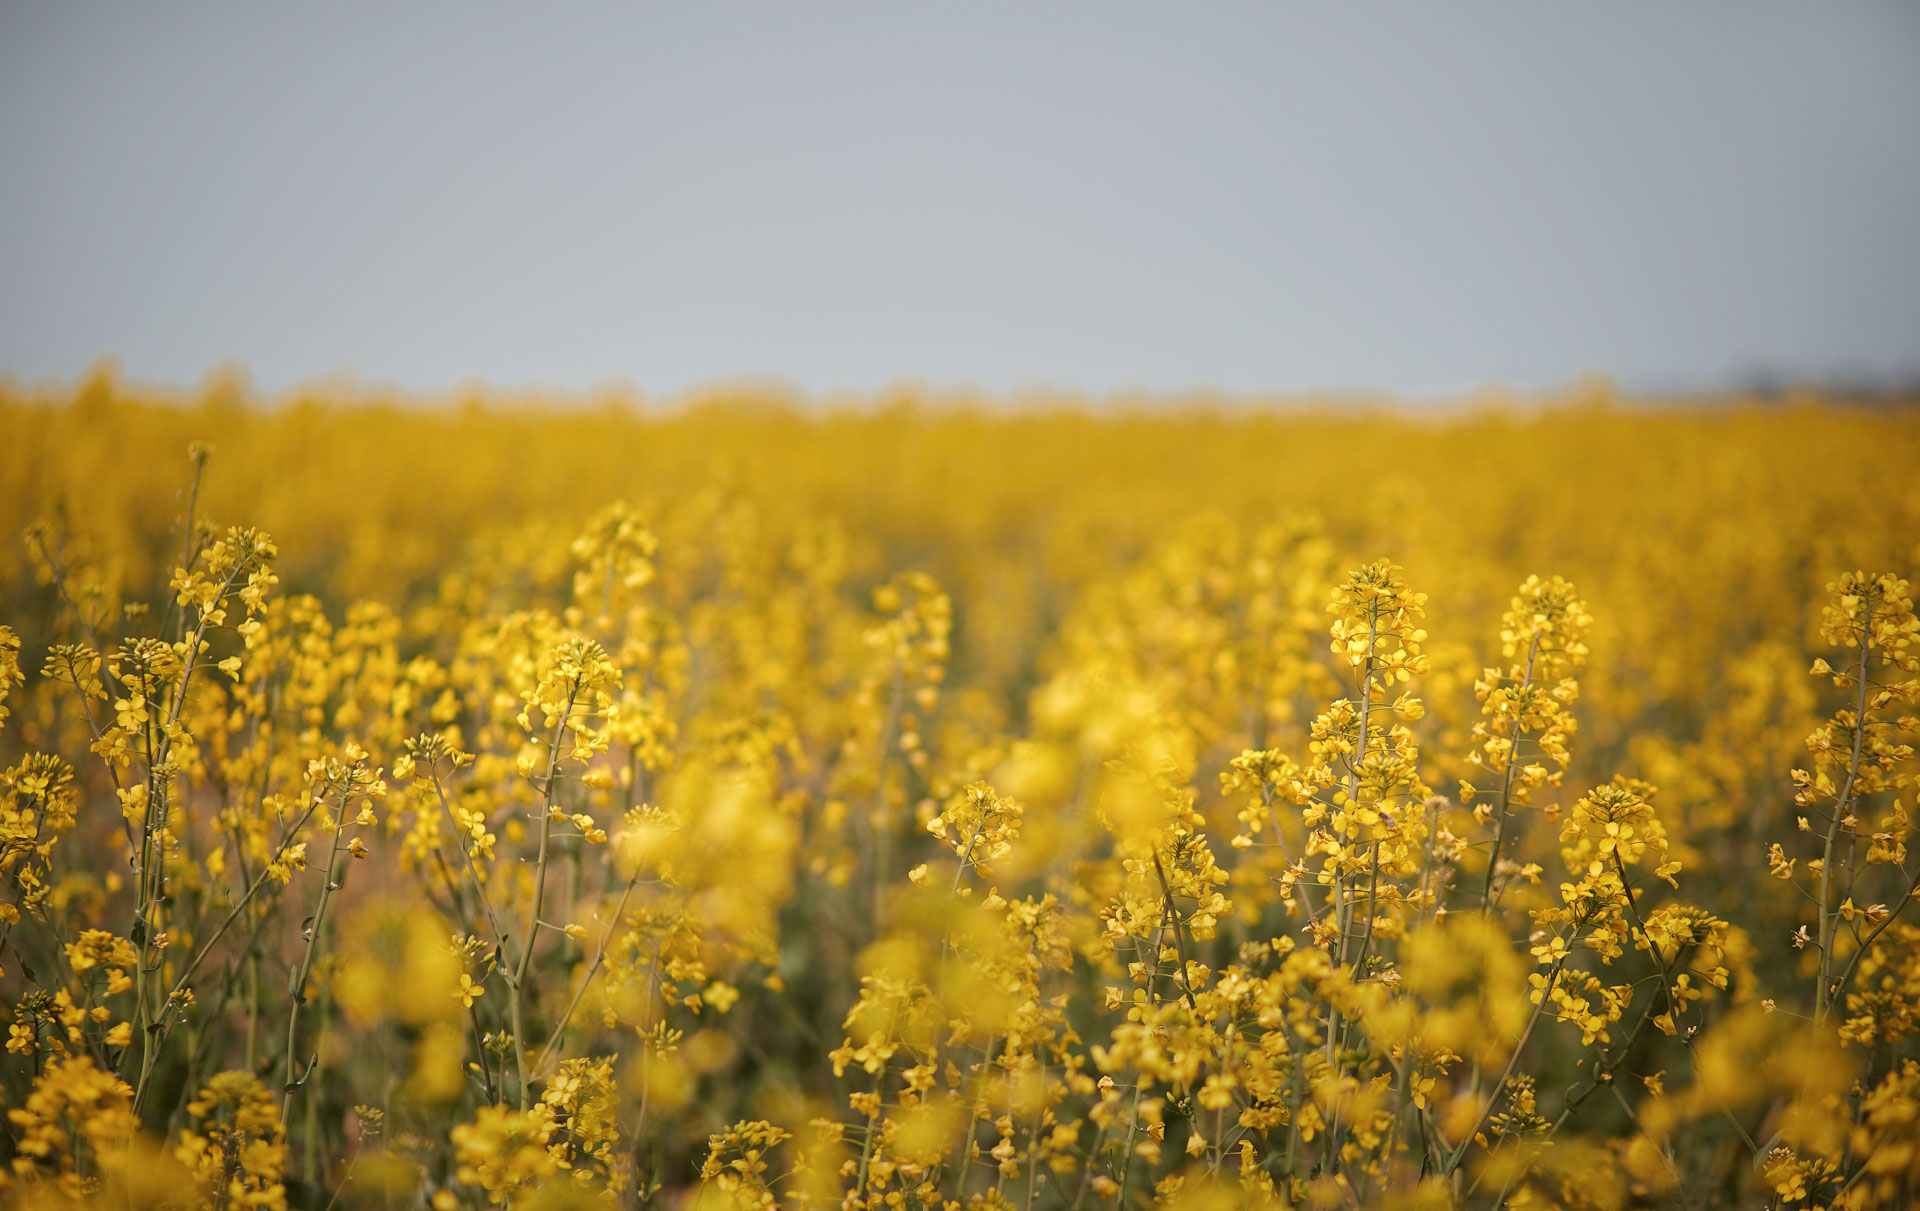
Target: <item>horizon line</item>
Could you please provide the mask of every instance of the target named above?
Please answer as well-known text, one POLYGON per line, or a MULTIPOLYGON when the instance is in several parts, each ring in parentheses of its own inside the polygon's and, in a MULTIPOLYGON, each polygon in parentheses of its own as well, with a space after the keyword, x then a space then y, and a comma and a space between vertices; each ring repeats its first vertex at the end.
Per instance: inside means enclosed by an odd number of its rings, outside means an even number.
POLYGON ((1409 390, 1359 386, 1331 386, 1242 389, 1198 384, 1172 388, 1125 385, 1097 388, 1035 380, 1004 388, 975 381, 951 382, 901 374, 866 386, 815 387, 777 374, 716 375, 674 390, 652 391, 619 374, 583 383, 504 383, 474 375, 433 387, 370 376, 346 368, 300 379, 278 389, 260 388, 245 360, 227 359, 210 366, 195 384, 169 382, 126 373, 118 356, 102 354, 73 376, 25 375, 0 367, 0 399, 44 404, 77 397, 93 383, 169 406, 203 405, 220 397, 253 410, 276 411, 306 402, 334 402, 352 406, 400 406, 427 412, 475 405, 516 410, 531 407, 573 412, 623 407, 656 414, 729 403, 784 406, 798 412, 875 411, 905 405, 944 410, 1021 411, 1224 411, 1416 410, 1420 413, 1537 408, 1605 402, 1627 405, 1679 406, 1781 401, 1804 397, 1839 401, 1920 404, 1920 369, 1899 375, 1787 374, 1762 369, 1722 381, 1631 383, 1597 368, 1553 383, 1519 384, 1497 380, 1409 390))

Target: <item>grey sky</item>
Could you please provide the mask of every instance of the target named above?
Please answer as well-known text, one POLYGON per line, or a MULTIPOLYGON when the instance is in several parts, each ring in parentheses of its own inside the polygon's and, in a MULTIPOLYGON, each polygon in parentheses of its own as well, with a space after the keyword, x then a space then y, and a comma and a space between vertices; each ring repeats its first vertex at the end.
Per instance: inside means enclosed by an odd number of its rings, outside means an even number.
POLYGON ((1599 368, 1636 387, 1705 386, 1755 373, 1883 379, 1920 373, 1920 4, 1900 3, 894 4, 474 5, 6 4, 0 11, 0 372, 68 376, 110 351, 132 377, 189 384, 220 359, 244 359, 267 390, 338 370, 427 390, 467 379, 582 386, 621 376, 653 394, 733 375, 776 375, 810 389, 870 388, 902 376, 987 387, 1461 390, 1479 383, 1550 384, 1599 368))

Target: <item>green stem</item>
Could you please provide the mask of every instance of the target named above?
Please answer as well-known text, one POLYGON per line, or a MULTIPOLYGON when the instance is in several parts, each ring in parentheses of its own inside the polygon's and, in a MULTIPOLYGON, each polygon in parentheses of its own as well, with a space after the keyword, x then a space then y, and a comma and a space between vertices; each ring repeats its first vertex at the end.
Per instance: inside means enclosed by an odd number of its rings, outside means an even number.
MULTIPOLYGON (((288 830, 259 876, 255 878, 245 894, 193 956, 167 993, 165 1004, 170 1004, 187 986, 194 974, 269 879, 273 863, 283 857, 308 821, 326 799, 327 788, 323 788, 288 830)), ((157 1057, 157 1049, 164 1044, 171 1031, 170 1019, 163 1018, 159 1025, 161 1029, 153 1048, 144 1051, 134 1099, 136 1111, 142 1104, 157 1057)), ((344 817, 346 794, 343 790, 339 809, 344 817)))
POLYGON ((1831 879, 1834 845, 1843 819, 1850 814, 1851 801, 1854 797, 1866 730, 1867 675, 1872 633, 1870 598, 1862 622, 1861 648, 1849 770, 1846 786, 1836 801, 1824 844, 1818 898, 1820 932, 1816 1000, 1816 1021, 1824 1020, 1831 1007, 1834 989, 1830 984, 1832 953, 1837 933, 1838 911, 1830 907, 1831 879))
POLYGON ((975 1111, 975 1103, 984 1097, 985 1089, 993 1061, 993 1053, 998 1040, 990 1035, 985 1049, 980 1075, 976 1081, 974 1096, 967 1102, 968 1128, 964 1144, 960 1154, 960 1173, 955 1192, 956 1201, 966 1198, 966 1185, 971 1173, 972 1160, 979 1118, 975 1111))
POLYGON ((607 949, 614 931, 618 927, 631 894, 640 881, 637 871, 628 883, 599 942, 596 954, 585 975, 557 1021, 552 1033, 536 1062, 534 1069, 536 1079, 543 1079, 558 1048, 564 1031, 583 996, 604 963, 607 949))
POLYGON ((526 1061, 524 1010, 524 990, 531 966, 543 906, 555 789, 557 782, 561 743, 579 692, 577 681, 572 688, 549 743, 549 761, 543 789, 539 843, 535 868, 533 896, 523 948, 509 988, 509 1004, 521 1111, 531 1109, 532 1093, 526 1061))
POLYGON ((882 730, 876 786, 869 814, 869 822, 875 833, 875 858, 873 874, 873 918, 877 932, 884 919, 884 897, 891 858, 891 824, 887 801, 887 774, 889 759, 904 706, 905 682, 904 667, 896 663, 889 696, 889 703, 882 730))
POLYGON ((871 1091, 873 1106, 867 1117, 857 1178, 856 1195, 864 1204, 869 1169, 872 1153, 881 1093, 883 1089, 886 1069, 884 1063, 875 1071, 871 1091))
MULTIPOLYGON (((1678 1019, 1682 1011, 1682 1004, 1674 990, 1671 967, 1646 928, 1619 852, 1617 847, 1613 853, 1615 868, 1620 877, 1628 906, 1635 926, 1660 971, 1663 986, 1671 1008, 1675 1033, 1681 1040, 1697 1073, 1698 1060, 1691 1037, 1680 1026, 1678 1019)), ((1733 1113, 1722 1106, 1722 1113, 1733 1126, 1755 1159, 1759 1159, 1761 1153, 1758 1145, 1733 1113)))
POLYGON ((302 959, 289 985, 291 1001, 288 1025, 283 1093, 282 1122, 287 1120, 292 1098, 299 1085, 295 1078, 297 1062, 298 1023, 301 1007, 306 1001, 306 984, 321 944, 329 907, 334 893, 340 886, 343 873, 342 858, 346 851, 341 842, 346 833, 345 800, 343 795, 341 817, 336 824, 320 900, 313 923, 308 933, 302 959))
POLYGON ((476 862, 466 834, 453 812, 436 769, 429 767, 429 778, 436 792, 436 796, 455 832, 456 842, 460 849, 495 937, 496 943, 504 952, 506 948, 506 936, 499 923, 498 917, 486 888, 486 882, 476 862))
POLYGON ((1443 1167, 1442 1173, 1451 1177, 1498 1105, 1500 1097, 1517 1066, 1525 1047, 1551 999, 1551 995, 1566 961, 1564 956, 1555 962, 1539 1001, 1536 1005, 1499 1079, 1493 1088, 1486 1105, 1472 1128, 1467 1132, 1443 1167))
MULTIPOLYGON (((1519 741, 1524 734, 1516 719, 1515 735, 1507 750, 1495 837, 1489 855, 1483 888, 1483 915, 1490 915, 1495 903, 1493 891, 1500 851, 1502 847, 1509 817, 1514 769, 1517 762, 1519 741)), ((1537 631, 1531 642, 1520 694, 1524 697, 1530 687, 1541 636, 1537 631)))
POLYGON ((1183 923, 1175 908, 1168 880, 1157 850, 1153 854, 1154 867, 1162 890, 1165 916, 1171 923, 1175 934, 1176 948, 1180 963, 1180 983, 1190 1011, 1197 1012, 1197 1004, 1189 979, 1187 967, 1188 960, 1184 937, 1183 923))
POLYGON ((1898 901, 1890 911, 1888 917, 1870 932, 1859 944, 1842 973, 1833 983, 1832 1003, 1838 1002, 1859 963, 1877 939, 1894 921, 1920 888, 1920 869, 1917 869, 1898 901))

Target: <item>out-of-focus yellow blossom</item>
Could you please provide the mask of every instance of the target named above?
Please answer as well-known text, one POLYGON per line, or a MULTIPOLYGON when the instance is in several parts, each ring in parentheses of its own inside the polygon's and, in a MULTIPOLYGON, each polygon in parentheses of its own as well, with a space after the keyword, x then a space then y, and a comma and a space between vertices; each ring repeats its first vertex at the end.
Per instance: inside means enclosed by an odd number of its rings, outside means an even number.
POLYGON ((87 1178, 124 1162, 124 1152, 138 1124, 131 1107, 133 1089, 110 1072, 101 1070, 90 1057, 81 1056, 48 1063, 22 1104, 6 1111, 15 1151, 11 1169, 15 1192, 31 1196, 37 1183, 50 1182, 66 1198, 77 1199, 93 1187, 87 1178))
POLYGON ((19 662, 21 642, 18 636, 10 627, 0 626, 0 724, 4 724, 8 714, 6 699, 14 687, 25 683, 19 662))
POLYGON ((211 1078, 187 1109, 193 1124, 181 1132, 175 1155, 201 1187, 204 1205, 221 1208, 285 1208, 287 1204, 283 1181, 285 1161, 285 1130, 275 1100, 255 1078, 242 1072, 225 1072, 211 1078))
POLYGON ((483 1106, 472 1122, 455 1125, 451 1132, 459 1181, 483 1192, 491 1204, 514 1204, 534 1193, 540 1183, 556 1176, 566 1163, 548 1147, 557 1127, 552 1107, 543 1102, 529 1110, 518 1111, 499 1105, 483 1106))

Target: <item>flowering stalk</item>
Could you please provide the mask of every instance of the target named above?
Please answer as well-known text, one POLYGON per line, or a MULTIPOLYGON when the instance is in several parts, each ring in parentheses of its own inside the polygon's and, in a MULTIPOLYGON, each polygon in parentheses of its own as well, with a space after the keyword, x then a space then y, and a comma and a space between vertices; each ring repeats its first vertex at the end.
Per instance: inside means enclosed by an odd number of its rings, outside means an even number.
POLYGON ((307 999, 306 987, 326 924, 328 908, 343 876, 341 862, 346 851, 340 840, 344 827, 337 832, 329 853, 324 882, 316 914, 307 930, 301 962, 293 970, 289 985, 291 1000, 288 1020, 282 1114, 285 1120, 294 1093, 306 1078, 296 1080, 297 1060, 297 1032, 300 1009, 307 999))
POLYGON ((629 880, 600 939, 593 959, 565 1008, 559 1016, 551 1034, 534 1067, 534 1079, 543 1079, 551 1073, 558 1060, 558 1049, 565 1030, 585 993, 604 964, 608 946, 615 930, 620 924, 633 891, 641 881, 641 871, 637 869, 629 880))
POLYGON ((1817 959, 1816 1019, 1825 1019, 1837 991, 1837 985, 1831 981, 1832 957, 1840 917, 1830 892, 1836 838, 1844 822, 1852 817, 1866 732, 1868 665, 1873 639, 1871 596, 1862 596, 1856 700, 1850 730, 1850 757, 1845 783, 1833 806, 1823 846, 1817 903, 1819 914, 1819 952, 1817 959))
POLYGON ((524 991, 531 964, 541 919, 560 756, 560 746, 577 700, 578 683, 568 695, 548 744, 548 761, 543 784, 539 840, 534 875, 533 896, 519 958, 509 982, 509 1007, 521 1111, 527 1111, 532 1106, 532 1089, 526 1061, 524 1010, 524 991))
MULTIPOLYGON (((176 978, 165 999, 170 1005, 185 992, 198 969, 268 881, 272 879, 307 823, 326 800, 324 790, 312 797, 307 807, 287 830, 265 867, 251 882, 246 892, 198 949, 176 978)), ((171 1034, 175 1018, 167 1016, 157 1045, 143 1059, 137 1083, 134 1104, 136 1112, 143 1106, 158 1049, 171 1034)), ((257 958, 250 955, 248 960, 253 983, 257 983, 257 958)), ((343 812, 349 786, 341 789, 340 807, 343 812)), ((257 935, 260 926, 257 922, 253 932, 257 935)))
MULTIPOLYGON (((1510 815, 1513 784, 1519 736, 1525 734, 1523 729, 1513 740, 1513 748, 1507 752, 1499 801, 1496 810, 1496 831, 1489 854, 1482 892, 1482 915, 1491 915, 1495 905, 1494 886, 1500 855, 1510 815)), ((1542 635, 1536 632, 1531 641, 1519 692, 1523 698, 1532 687, 1534 668, 1542 635)))

